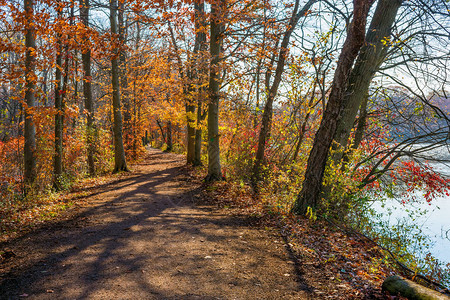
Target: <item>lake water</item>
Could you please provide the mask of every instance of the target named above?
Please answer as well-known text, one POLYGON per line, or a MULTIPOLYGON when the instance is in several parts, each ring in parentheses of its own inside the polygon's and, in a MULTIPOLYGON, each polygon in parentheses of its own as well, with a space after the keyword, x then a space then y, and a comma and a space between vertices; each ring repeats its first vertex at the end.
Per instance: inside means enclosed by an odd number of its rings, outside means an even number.
MULTIPOLYGON (((422 231, 430 238, 432 242, 428 250, 431 254, 442 262, 446 263, 450 263, 450 197, 443 195, 434 199, 431 203, 427 203, 423 197, 423 193, 418 192, 414 194, 418 202, 402 204, 396 199, 387 199, 383 208, 378 204, 374 205, 375 210, 383 214, 386 221, 388 218, 391 224, 395 224, 398 220, 403 218, 422 227, 422 231), (414 210, 417 211, 418 209, 424 211, 424 214, 412 220, 408 211, 414 210), (388 215, 388 208, 392 208, 392 214, 388 215)), ((450 159, 450 152, 448 146, 443 146, 426 153, 438 159, 450 159)), ((434 170, 439 171, 442 175, 450 177, 450 167, 445 163, 429 162, 430 166, 432 166, 434 170)))

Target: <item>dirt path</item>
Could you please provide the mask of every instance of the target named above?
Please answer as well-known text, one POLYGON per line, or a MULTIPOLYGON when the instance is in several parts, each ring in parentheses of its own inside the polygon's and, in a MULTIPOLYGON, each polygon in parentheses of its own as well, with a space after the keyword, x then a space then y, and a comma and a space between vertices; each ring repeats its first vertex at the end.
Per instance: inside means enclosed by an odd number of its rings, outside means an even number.
POLYGON ((89 199, 89 206, 83 209, 72 219, 32 233, 9 243, 16 256, 0 268, 3 273, 0 279, 0 299, 6 299, 305 299, 315 297, 311 287, 305 284, 283 242, 276 234, 252 228, 244 218, 230 216, 213 208, 193 205, 197 187, 192 185, 183 170, 183 157, 150 149, 149 161, 135 167, 135 172, 132 176, 99 189, 89 199))

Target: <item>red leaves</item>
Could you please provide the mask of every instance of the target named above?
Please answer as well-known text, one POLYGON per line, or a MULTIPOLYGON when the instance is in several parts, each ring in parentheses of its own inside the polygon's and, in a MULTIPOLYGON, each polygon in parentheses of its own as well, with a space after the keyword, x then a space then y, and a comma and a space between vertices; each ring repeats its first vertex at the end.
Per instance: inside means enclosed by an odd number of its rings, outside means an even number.
POLYGON ((435 197, 444 194, 449 196, 450 192, 450 179, 445 178, 441 175, 433 170, 431 166, 427 164, 423 164, 419 165, 413 161, 404 161, 400 163, 400 166, 397 171, 400 180, 402 180, 407 186, 406 192, 412 192, 416 188, 421 188, 424 192, 424 196, 427 202, 431 202, 435 197))

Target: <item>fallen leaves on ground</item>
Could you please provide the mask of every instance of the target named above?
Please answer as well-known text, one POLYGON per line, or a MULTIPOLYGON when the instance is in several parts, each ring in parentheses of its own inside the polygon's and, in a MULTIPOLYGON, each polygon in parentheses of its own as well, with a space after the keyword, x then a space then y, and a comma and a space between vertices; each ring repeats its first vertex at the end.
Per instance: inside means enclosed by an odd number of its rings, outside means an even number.
MULTIPOLYGON (((316 288, 315 293, 331 299, 392 299, 381 291, 382 282, 385 278, 395 273, 393 268, 389 266, 384 255, 378 247, 371 242, 360 237, 347 234, 326 221, 321 220, 313 221, 305 218, 292 215, 285 215, 274 213, 266 208, 255 197, 249 187, 224 181, 220 181, 209 185, 204 185, 198 202, 206 202, 227 210, 231 214, 245 215, 251 219, 253 224, 267 230, 276 230, 285 242, 285 249, 296 257, 299 270, 310 284, 316 288)), ((195 175, 199 181, 202 177, 202 173, 197 171, 195 175)))

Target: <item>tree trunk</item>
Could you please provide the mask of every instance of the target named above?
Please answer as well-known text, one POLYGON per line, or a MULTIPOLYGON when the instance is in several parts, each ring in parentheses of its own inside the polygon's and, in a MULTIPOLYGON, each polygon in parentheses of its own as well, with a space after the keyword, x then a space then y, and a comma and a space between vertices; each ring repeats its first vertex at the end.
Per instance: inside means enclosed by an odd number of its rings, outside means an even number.
MULTIPOLYGON (((309 0, 299 12, 299 0, 296 0, 293 12, 281 43, 279 52, 277 65, 274 78, 272 85, 268 90, 268 94, 263 113, 261 127, 258 140, 258 145, 253 168, 252 179, 252 184, 255 189, 261 176, 261 168, 263 163, 266 144, 270 138, 273 112, 273 102, 277 94, 284 70, 285 63, 288 53, 290 38, 300 18, 305 15, 309 9, 318 0, 309 0)), ((266 80, 268 86, 269 80, 266 80)), ((267 73, 266 77, 270 77, 267 73)))
POLYGON ((391 276, 386 278, 382 285, 382 289, 389 292, 391 295, 398 296, 406 297, 407 299, 424 300, 429 300, 433 299, 438 300, 449 300, 450 298, 448 295, 445 295, 436 291, 425 287, 419 284, 407 279, 405 279, 399 276, 391 276))
POLYGON ((143 138, 143 146, 145 146, 149 143, 148 130, 145 130, 145 134, 143 138))
MULTIPOLYGON (((63 104, 62 71, 63 66, 62 65, 62 35, 58 31, 57 36, 57 46, 55 78, 56 82, 55 91, 55 101, 54 105, 56 113, 55 116, 55 137, 54 144, 55 152, 54 157, 53 186, 58 192, 61 188, 62 165, 63 147, 63 116, 64 118, 63 104)), ((62 20, 62 7, 58 7, 58 20, 62 20)))
POLYGON ((198 100, 197 113, 197 127, 195 133, 195 150, 193 166, 198 166, 202 165, 201 159, 202 139, 202 134, 203 132, 201 128, 201 123, 204 119, 204 114, 202 111, 202 103, 201 99, 198 100))
MULTIPOLYGON (((137 96, 137 86, 136 88, 137 74, 138 60, 136 60, 134 66, 135 68, 133 73, 134 77, 133 84, 133 112, 134 116, 133 121, 133 143, 132 152, 134 157, 132 158, 137 159, 137 151, 138 145, 137 141, 138 131, 138 126, 141 121, 141 109, 140 102, 138 105, 137 96)), ((139 20, 136 24, 135 52, 138 53, 140 40, 141 36, 140 32, 141 32, 139 20)), ((145 140, 142 146, 146 146, 148 142, 147 131, 145 133, 145 140)), ((139 130, 139 134, 141 133, 139 130)))
POLYGON ((389 45, 389 38, 391 35, 391 31, 397 12, 403 1, 404 0, 379 0, 366 36, 366 41, 362 48, 351 73, 347 89, 344 100, 344 108, 336 130, 335 139, 339 144, 341 149, 334 155, 333 160, 337 163, 340 161, 347 145, 351 130, 354 124, 358 110, 363 102, 367 97, 370 84, 374 75, 378 70, 381 64, 385 59, 389 45))
MULTIPOLYGON (((194 164, 195 156, 195 120, 193 117, 195 114, 195 106, 191 105, 192 104, 187 104, 186 106, 187 120, 187 155, 186 159, 188 164, 194 164)), ((190 101, 192 100, 187 100, 190 101)))
MULTIPOLYGON (((84 36, 86 46, 86 50, 82 51, 82 62, 84 75, 83 78, 83 87, 84 107, 87 112, 86 137, 88 171, 90 177, 95 176, 95 169, 96 137, 94 106, 92 92, 91 60, 91 54, 89 42, 87 36, 84 36)), ((89 0, 80 0, 80 18, 87 29, 89 26, 89 11, 90 7, 89 0)))
POLYGON ((349 82, 349 78, 352 66, 364 42, 365 34, 365 29, 368 13, 374 0, 353 0, 353 18, 348 33, 338 60, 329 98, 320 126, 314 140, 313 147, 309 155, 305 177, 301 191, 292 209, 294 213, 300 214, 304 214, 308 211, 308 207, 315 209, 317 205, 320 195, 322 186, 323 176, 330 147, 336 131, 338 119, 343 109, 343 104, 345 92, 349 82))
POLYGON ((302 123, 299 134, 298 139, 294 153, 292 160, 294 162, 297 160, 298 154, 301 146, 303 142, 304 136, 306 131, 306 127, 309 121, 309 119, 311 115, 311 109, 315 106, 314 103, 315 94, 317 83, 317 81, 314 81, 314 84, 312 90, 310 99, 308 103, 308 111, 302 123))
MULTIPOLYGON (((205 54, 206 49, 207 51, 206 36, 206 32, 204 31, 207 26, 205 18, 204 7, 204 0, 199 0, 201 1, 195 2, 196 18, 196 38, 198 42, 198 50, 196 56, 196 70, 197 80, 199 80, 200 85, 202 85, 204 76, 206 76, 207 72, 205 54)), ((197 99, 197 108, 196 127, 195 134, 194 157, 193 165, 198 166, 202 164, 201 160, 202 138, 202 133, 201 124, 205 118, 206 114, 202 108, 203 99, 205 92, 205 88, 202 86, 198 88, 197 99)))
MULTIPOLYGON (((204 50, 206 41, 206 35, 204 31, 205 26, 204 17, 204 0, 194 1, 194 18, 195 38, 193 54, 191 60, 189 75, 189 92, 193 91, 196 89, 195 85, 198 84, 199 76, 204 73, 203 67, 204 65, 201 61, 201 57, 204 57, 202 51, 204 50)), ((195 109, 196 111, 195 99, 191 99, 187 94, 189 98, 186 105, 187 121, 187 163, 190 164, 196 165, 196 130, 195 126, 196 120, 195 109)), ((198 118, 197 120, 197 126, 198 124, 198 118)))
POLYGON ((34 123, 32 110, 35 105, 35 100, 36 78, 35 72, 36 64, 36 32, 33 24, 34 14, 34 0, 24 0, 24 6, 27 24, 26 22, 25 44, 26 48, 25 67, 25 77, 26 85, 25 98, 26 106, 24 109, 25 120, 24 131, 24 137, 25 141, 24 146, 24 183, 29 187, 33 184, 36 178, 36 160, 35 156, 36 146, 36 131, 34 123))
POLYGON ((159 119, 156 120, 156 121, 161 133, 162 140, 162 144, 166 143, 166 139, 164 131, 161 123, 159 119))
POLYGON ((211 5, 210 30, 210 52, 211 58, 210 65, 209 92, 208 115, 208 170, 207 181, 222 180, 220 158, 219 135, 219 102, 220 96, 219 92, 220 88, 220 60, 221 48, 223 39, 224 15, 225 6, 226 6, 225 0, 214 0, 211 5))
POLYGON ((358 149, 358 148, 362 141, 365 130, 365 126, 367 117, 367 109, 368 95, 366 95, 366 96, 361 104, 359 116, 356 129, 355 134, 354 142, 352 146, 352 149, 358 149))
MULTIPOLYGON (((79 81, 75 79, 74 82, 73 102, 78 104, 79 112, 83 111, 82 105, 83 101, 79 101, 78 95, 79 91, 79 81)), ((74 71, 73 78, 78 78, 78 59, 72 59, 72 67, 74 71)), ((72 125, 72 132, 74 131, 76 126, 78 122, 78 118, 73 118, 72 125)), ((78 52, 76 48, 74 51, 74 57, 78 58, 78 52)))
POLYGON ((110 21, 112 37, 111 40, 113 50, 111 62, 112 87, 113 91, 112 95, 114 123, 113 129, 114 135, 114 142, 115 166, 113 172, 128 171, 125 156, 125 152, 123 144, 122 131, 122 118, 120 96, 120 89, 119 76, 120 72, 119 67, 119 52, 116 38, 118 33, 117 22, 117 13, 118 5, 117 0, 110 0, 110 21))
POLYGON ((173 122, 169 121, 167 123, 167 147, 165 151, 166 152, 171 152, 173 148, 172 133, 172 123, 173 122))
POLYGON ((43 92, 44 103, 42 104, 45 106, 47 106, 48 96, 47 86, 48 76, 48 70, 43 70, 43 81, 41 85, 41 88, 43 92))
POLYGON ((127 37, 127 30, 126 22, 124 14, 125 8, 125 0, 120 0, 118 3, 118 36, 120 44, 120 53, 119 57, 120 65, 119 69, 120 73, 121 94, 122 98, 123 106, 123 133, 125 142, 125 146, 129 151, 133 143, 132 140, 135 140, 136 138, 133 134, 131 116, 131 103, 128 91, 127 56, 126 50, 125 46, 127 37))

